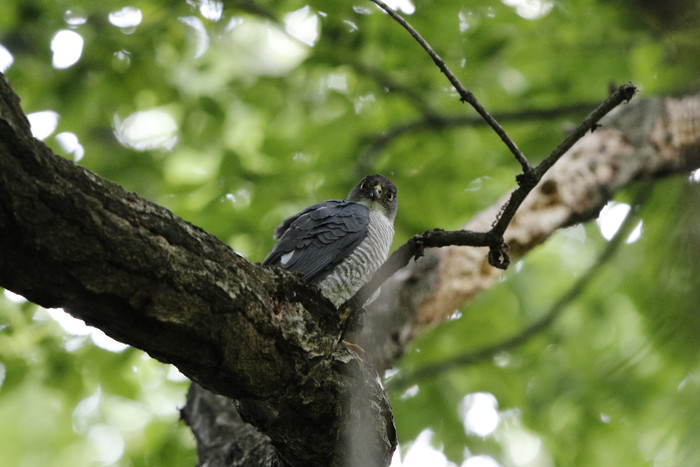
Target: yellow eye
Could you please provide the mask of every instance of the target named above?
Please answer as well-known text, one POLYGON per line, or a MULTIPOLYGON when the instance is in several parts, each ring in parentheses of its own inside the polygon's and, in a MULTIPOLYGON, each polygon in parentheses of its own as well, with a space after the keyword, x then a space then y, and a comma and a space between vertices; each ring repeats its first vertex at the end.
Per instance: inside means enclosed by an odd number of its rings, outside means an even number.
POLYGON ((385 196, 385 197, 388 201, 392 201, 393 200, 395 196, 394 194, 395 193, 387 192, 385 196))

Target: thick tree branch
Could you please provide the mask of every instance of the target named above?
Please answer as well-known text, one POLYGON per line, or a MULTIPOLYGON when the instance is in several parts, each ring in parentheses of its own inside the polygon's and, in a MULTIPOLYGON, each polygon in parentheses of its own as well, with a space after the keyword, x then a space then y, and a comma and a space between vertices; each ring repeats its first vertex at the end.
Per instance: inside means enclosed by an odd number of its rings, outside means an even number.
POLYGON ((231 399, 210 392, 193 382, 188 390, 186 407, 181 412, 183 420, 189 425, 196 438, 199 464, 211 467, 228 467, 232 465, 238 465, 250 467, 270 467, 283 465, 269 437, 262 434, 251 425, 242 420, 239 413, 235 410, 231 399), (231 463, 234 458, 237 463, 231 463))
POLYGON ((264 269, 247 261, 211 235, 174 216, 170 212, 54 154, 32 136, 17 99, 4 77, 0 74, 0 285, 46 307, 60 307, 118 340, 144 350, 157 359, 176 365, 185 375, 214 392, 238 400, 240 413, 270 437, 282 462, 297 465, 324 465, 346 463, 353 453, 354 428, 361 423, 369 440, 365 455, 380 464, 388 462, 396 442, 390 407, 373 368, 336 343, 339 326, 334 307, 315 290, 284 271, 264 269), (361 386, 363 399, 353 399, 361 386))

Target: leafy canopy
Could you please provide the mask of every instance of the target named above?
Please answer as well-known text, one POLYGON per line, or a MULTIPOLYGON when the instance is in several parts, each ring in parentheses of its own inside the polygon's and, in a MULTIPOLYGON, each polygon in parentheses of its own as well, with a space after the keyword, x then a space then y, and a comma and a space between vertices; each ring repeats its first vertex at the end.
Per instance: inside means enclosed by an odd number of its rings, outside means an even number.
MULTIPOLYGON (((518 166, 497 137, 472 118, 425 54, 405 32, 369 2, 300 1, 220 2, 214 0, 155 2, 12 0, 0 3, 0 63, 48 145, 58 152, 210 231, 255 262, 271 248, 273 227, 284 217, 320 199, 341 198, 363 173, 380 172, 390 176, 401 190, 396 243, 431 227, 455 228, 512 187, 518 166), (439 126, 437 116, 458 119, 439 126)), ((391 393, 404 457, 413 439, 427 440, 456 465, 687 465, 700 456, 695 438, 700 429, 697 290, 697 186, 682 180, 669 180, 631 189, 654 190, 650 202, 641 210, 642 238, 626 246, 554 325, 513 351, 391 393)), ((634 81, 646 96, 685 93, 698 87, 698 31, 695 11, 661 12, 648 2, 587 0, 535 1, 407 1, 395 2, 482 103, 498 117, 525 153, 536 162, 549 152, 572 125, 603 97, 609 84, 634 81)), ((18 421, 0 426, 0 450, 10 465, 194 465, 195 455, 191 435, 176 419, 186 385, 176 372, 131 349, 114 352, 93 345, 83 332, 63 328, 41 309, 7 293, 0 301, 0 419, 18 421)), ((544 313, 590 265, 606 242, 596 225, 567 229, 506 273, 502 282, 459 311, 459 317, 426 332, 399 365, 400 373, 492 344, 515 333, 544 313)), ((629 203, 631 191, 618 200, 629 203)))

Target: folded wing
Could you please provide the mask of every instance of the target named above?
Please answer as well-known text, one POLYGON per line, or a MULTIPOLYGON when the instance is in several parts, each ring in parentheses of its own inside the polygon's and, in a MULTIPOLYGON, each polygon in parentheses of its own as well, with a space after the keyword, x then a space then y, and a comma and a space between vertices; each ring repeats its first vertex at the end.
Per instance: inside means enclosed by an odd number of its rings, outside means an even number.
POLYGON ((370 211, 366 206, 352 202, 336 200, 329 200, 314 205, 287 219, 278 227, 275 233, 279 240, 273 249, 263 261, 263 265, 276 265, 292 271, 302 273, 305 281, 315 283, 320 281, 328 275, 336 265, 351 254, 367 236, 370 217, 370 211))

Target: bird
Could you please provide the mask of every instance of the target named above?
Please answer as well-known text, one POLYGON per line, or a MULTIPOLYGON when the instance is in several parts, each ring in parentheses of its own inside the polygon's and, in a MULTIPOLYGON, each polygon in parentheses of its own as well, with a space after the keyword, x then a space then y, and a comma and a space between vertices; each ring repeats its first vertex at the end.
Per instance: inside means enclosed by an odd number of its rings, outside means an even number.
POLYGON ((386 177, 379 174, 372 174, 364 177, 349 193, 345 200, 327 200, 313 205, 286 219, 276 228, 274 236, 278 241, 263 261, 263 265, 280 267, 300 274, 303 281, 317 285, 323 295, 337 307, 353 296, 371 277, 387 258, 394 234, 394 221, 398 210, 397 187, 386 177))

